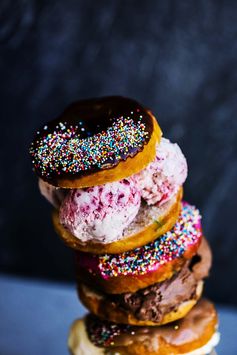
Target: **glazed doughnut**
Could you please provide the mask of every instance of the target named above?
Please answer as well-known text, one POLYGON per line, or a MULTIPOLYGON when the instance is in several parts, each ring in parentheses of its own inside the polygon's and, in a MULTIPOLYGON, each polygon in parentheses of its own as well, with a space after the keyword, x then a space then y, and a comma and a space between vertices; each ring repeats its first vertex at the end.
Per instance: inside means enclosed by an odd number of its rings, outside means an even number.
POLYGON ((170 200, 161 206, 148 206, 144 201, 142 204, 135 218, 129 226, 124 231, 120 239, 114 242, 106 243, 102 243, 91 241, 83 242, 78 238, 76 237, 60 223, 59 214, 58 210, 54 209, 52 216, 53 225, 55 230, 64 242, 65 244, 74 249, 95 254, 103 254, 107 253, 114 254, 120 253, 140 247, 150 242, 169 231, 174 225, 179 215, 181 208, 181 202, 183 191, 181 187, 179 192, 170 200))
POLYGON ((203 238, 196 255, 182 267, 180 271, 174 274, 171 278, 159 283, 154 284, 144 289, 139 290, 134 293, 129 293, 114 295, 106 294, 84 284, 78 284, 79 297, 84 306, 88 308, 90 312, 102 319, 108 320, 112 322, 125 324, 153 326, 165 324, 176 320, 185 316, 188 311, 193 307, 201 296, 203 283, 203 279, 208 276, 211 265, 211 251, 207 241, 203 238))
POLYGON ((76 273, 78 280, 97 288, 107 293, 117 294, 128 292, 135 292, 140 289, 169 278, 185 264, 186 260, 191 259, 196 252, 201 242, 202 235, 201 222, 201 218, 198 210, 184 201, 180 215, 172 230, 168 232, 154 241, 142 247, 129 251, 118 254, 110 254, 98 255, 76 251, 76 273))
POLYGON ((159 142, 162 134, 157 122, 151 112, 132 99, 116 96, 79 101, 68 107, 60 117, 47 124, 38 132, 30 147, 30 152, 35 172, 42 179, 50 184, 64 188, 81 188, 104 184, 110 182, 117 181, 130 176, 142 170, 155 158, 156 146, 159 142))
POLYGON ((88 355, 86 354, 101 355, 107 354, 114 355, 166 355, 175 354, 179 355, 183 354, 190 355, 194 355, 209 354, 218 343, 220 337, 217 330, 218 324, 217 314, 213 304, 206 300, 201 299, 185 317, 175 322, 166 325, 154 327, 139 327, 128 325, 121 325, 101 320, 89 314, 85 319, 75 321, 71 328, 68 341, 69 349, 72 355, 88 355))

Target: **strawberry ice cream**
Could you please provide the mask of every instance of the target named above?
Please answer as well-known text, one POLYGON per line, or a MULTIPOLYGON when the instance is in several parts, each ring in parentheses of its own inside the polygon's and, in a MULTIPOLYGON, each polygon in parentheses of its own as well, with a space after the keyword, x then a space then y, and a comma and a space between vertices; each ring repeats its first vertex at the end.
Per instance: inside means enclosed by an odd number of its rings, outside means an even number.
POLYGON ((90 240, 102 243, 108 243, 116 241, 123 237, 123 230, 133 221, 139 210, 141 201, 141 196, 134 179, 130 178, 115 182, 83 189, 76 189, 69 192, 62 204, 59 213, 60 223, 75 236, 79 238, 82 242, 86 242, 90 240))
MULTIPOLYGON (((135 217, 139 216, 138 212, 141 204, 141 196, 148 205, 158 208, 165 206, 165 203, 172 200, 187 177, 187 165, 186 160, 178 145, 171 143, 168 139, 162 138, 160 143, 156 148, 156 158, 143 170, 139 173, 123 180, 99 186, 81 189, 64 189, 55 187, 39 179, 39 186, 41 193, 59 212, 60 223, 82 242, 86 242, 90 240, 102 243, 109 243, 121 239, 128 234, 128 227, 133 226, 132 222, 136 221, 135 217)), ((158 210, 155 214, 159 215, 158 210)))
POLYGON ((138 188, 141 192, 142 198, 150 205, 156 205, 160 206, 166 202, 176 194, 181 186, 185 181, 187 176, 187 162, 181 150, 177 144, 173 144, 168 139, 162 138, 160 144, 156 148, 156 156, 155 160, 139 173, 135 175, 135 180, 136 178, 138 188))

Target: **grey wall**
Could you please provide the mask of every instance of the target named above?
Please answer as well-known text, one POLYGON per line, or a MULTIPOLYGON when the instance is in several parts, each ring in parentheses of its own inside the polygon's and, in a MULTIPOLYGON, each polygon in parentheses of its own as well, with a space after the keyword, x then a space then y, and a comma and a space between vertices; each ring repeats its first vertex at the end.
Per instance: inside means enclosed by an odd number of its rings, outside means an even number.
POLYGON ((70 102, 77 99, 104 95, 119 94, 132 97, 151 108, 157 117, 166 137, 179 143, 188 159, 189 167, 189 177, 185 187, 185 198, 199 207, 203 215, 204 231, 212 246, 214 253, 214 263, 211 277, 207 284, 207 294, 218 301, 237 303, 237 238, 236 225, 237 137, 237 93, 236 66, 237 46, 236 1, 139 1, 19 0, 0 0, 0 52, 1 166, 1 202, 0 215, 1 237, 0 264, 2 271, 32 276, 70 280, 74 278, 72 252, 64 247, 53 231, 50 222, 50 208, 38 193, 36 180, 32 172, 27 150, 33 133, 41 124, 57 115, 70 102))

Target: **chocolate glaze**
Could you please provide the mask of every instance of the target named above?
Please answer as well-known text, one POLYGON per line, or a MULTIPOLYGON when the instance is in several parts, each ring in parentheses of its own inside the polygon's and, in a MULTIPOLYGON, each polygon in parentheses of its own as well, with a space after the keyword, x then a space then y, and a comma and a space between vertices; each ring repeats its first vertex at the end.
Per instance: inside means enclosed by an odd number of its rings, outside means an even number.
MULTIPOLYGON (((118 164, 121 160, 126 160, 127 157, 136 155, 150 139, 153 128, 153 124, 152 119, 145 108, 144 108, 137 102, 131 99, 117 96, 105 97, 80 101, 74 103, 65 110, 62 115, 45 125, 36 135, 32 143, 30 150, 35 171, 40 177, 49 182, 60 176, 62 178, 73 178, 101 170, 113 167, 118 164), (98 165, 95 161, 88 167, 72 171, 66 171, 61 159, 56 159, 54 169, 42 169, 42 159, 37 153, 40 141, 49 134, 53 134, 58 132, 60 123, 68 127, 73 127, 76 136, 81 140, 85 140, 102 132, 106 132, 109 127, 121 117, 125 118, 130 117, 136 125, 142 122, 146 133, 139 144, 135 146, 129 146, 116 153, 112 145, 109 155, 102 165, 98 165)), ((90 153, 89 149, 86 153, 90 153)))
POLYGON ((136 123, 140 120, 140 116, 142 115, 142 121, 146 126, 149 133, 152 134, 152 127, 151 118, 146 109, 140 105, 137 101, 127 98, 119 96, 110 96, 106 97, 84 100, 73 103, 69 106, 59 118, 52 122, 52 126, 53 128, 56 122, 64 120, 73 125, 80 125, 80 134, 81 138, 87 138, 107 129, 115 119, 121 116, 131 116, 131 110, 133 113, 133 118, 136 123), (84 131, 81 130, 83 127, 84 131))
POLYGON ((202 299, 193 308, 186 316, 186 317, 177 321, 166 325, 154 327, 144 327, 123 325, 119 325, 98 319, 94 316, 90 315, 86 318, 86 323, 88 335, 90 339, 95 345, 107 348, 109 347, 128 346, 137 343, 142 343, 147 346, 147 349, 159 352, 160 342, 165 342, 172 346, 182 346, 198 340, 205 336, 208 327, 212 327, 210 337, 214 334, 217 324, 217 315, 213 304, 206 300, 202 299))

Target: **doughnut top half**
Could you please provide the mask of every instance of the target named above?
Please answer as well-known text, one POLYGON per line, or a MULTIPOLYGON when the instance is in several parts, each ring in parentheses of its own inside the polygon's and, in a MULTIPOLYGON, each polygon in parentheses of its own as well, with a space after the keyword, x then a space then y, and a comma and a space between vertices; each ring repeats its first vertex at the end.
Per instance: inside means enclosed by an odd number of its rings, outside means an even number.
POLYGON ((121 161, 134 156, 143 149, 144 145, 149 142, 153 129, 153 121, 151 116, 148 111, 137 102, 131 99, 117 96, 112 96, 75 102, 66 109, 61 116, 48 123, 38 131, 30 147, 30 153, 35 172, 40 177, 49 183, 60 178, 74 179, 90 173, 114 167, 121 161))
POLYGON ((138 343, 147 344, 149 349, 153 352, 163 353, 163 346, 167 351, 167 346, 174 347, 176 351, 185 346, 189 346, 190 351, 195 350, 196 347, 203 346, 203 341, 207 336, 206 343, 215 332, 217 325, 217 316, 216 311, 212 303, 202 298, 185 317, 181 319, 163 326, 152 327, 124 325, 112 323, 108 321, 103 321, 92 315, 88 315, 86 318, 86 326, 89 337, 93 344, 99 347, 111 348, 119 346, 126 346, 138 343), (155 343, 155 349, 153 347, 155 343))

